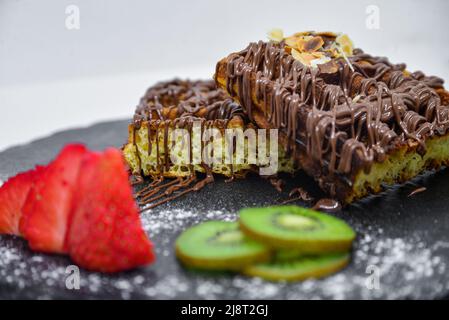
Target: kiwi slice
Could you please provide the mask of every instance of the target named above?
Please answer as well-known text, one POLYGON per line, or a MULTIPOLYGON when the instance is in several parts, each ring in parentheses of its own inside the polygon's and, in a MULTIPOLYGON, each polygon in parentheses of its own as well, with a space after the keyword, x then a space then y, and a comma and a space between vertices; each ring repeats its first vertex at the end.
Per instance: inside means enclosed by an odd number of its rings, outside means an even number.
POLYGON ((337 218, 312 210, 295 206, 275 206, 273 207, 244 209, 240 211, 240 225, 241 229, 247 236, 268 246, 275 249, 288 248, 296 249, 305 254, 320 254, 338 252, 344 252, 349 250, 355 237, 355 232, 343 221, 337 218))
POLYGON ((305 256, 292 260, 287 260, 283 261, 275 260, 271 262, 256 264, 243 269, 242 273, 249 276, 259 277, 266 280, 273 281, 299 281, 311 278, 320 278, 334 273, 342 269, 348 264, 350 257, 349 253, 336 253, 319 256, 305 256))
POLYGON ((238 223, 234 222, 218 221, 209 221, 190 228, 182 233, 176 241, 175 247, 178 259, 186 266, 192 268, 206 270, 239 270, 248 265, 260 262, 269 261, 271 254, 269 249, 263 245, 246 237, 240 230, 238 223))
POLYGON ((304 254, 301 250, 295 249, 277 249, 279 250, 273 252, 273 258, 277 261, 288 261, 295 260, 304 256, 304 254))

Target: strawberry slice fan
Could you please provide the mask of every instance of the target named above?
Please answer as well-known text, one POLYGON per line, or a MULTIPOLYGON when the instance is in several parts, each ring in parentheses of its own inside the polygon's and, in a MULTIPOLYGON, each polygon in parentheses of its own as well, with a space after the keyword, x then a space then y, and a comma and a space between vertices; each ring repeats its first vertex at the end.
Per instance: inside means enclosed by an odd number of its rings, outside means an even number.
POLYGON ((36 251, 59 254, 69 254, 73 261, 81 267, 94 271, 107 272, 119 272, 150 264, 155 260, 153 245, 142 228, 138 208, 134 200, 128 177, 127 168, 120 151, 116 149, 110 148, 101 153, 89 151, 84 145, 72 144, 65 147, 56 158, 56 159, 46 166, 38 166, 34 169, 11 178, 0 187, 0 234, 8 234, 22 236, 27 240, 31 249, 36 251))

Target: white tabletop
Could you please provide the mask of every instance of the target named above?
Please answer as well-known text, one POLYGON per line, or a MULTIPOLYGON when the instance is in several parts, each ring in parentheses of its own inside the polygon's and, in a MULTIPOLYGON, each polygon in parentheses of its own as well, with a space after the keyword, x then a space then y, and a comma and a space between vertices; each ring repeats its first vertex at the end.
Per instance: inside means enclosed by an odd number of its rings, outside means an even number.
POLYGON ((250 0, 244 1, 156 1, 82 0, 62 1, 58 0, 22 1, 0 0, 0 150, 69 128, 84 126, 100 121, 130 118, 139 99, 147 87, 160 80, 166 80, 174 77, 207 78, 212 76, 216 61, 231 52, 245 47, 248 42, 265 38, 265 32, 273 27, 282 27, 287 34, 303 30, 334 30, 347 32, 358 46, 371 54, 389 56, 392 62, 407 62, 410 70, 422 70, 449 80, 449 20, 445 17, 449 9, 449 1, 441 0, 363 1, 349 0, 295 1, 250 0), (75 5, 79 10, 79 30, 67 28, 67 19, 72 14, 69 5, 75 5), (377 12, 379 29, 372 29, 373 1, 377 12))

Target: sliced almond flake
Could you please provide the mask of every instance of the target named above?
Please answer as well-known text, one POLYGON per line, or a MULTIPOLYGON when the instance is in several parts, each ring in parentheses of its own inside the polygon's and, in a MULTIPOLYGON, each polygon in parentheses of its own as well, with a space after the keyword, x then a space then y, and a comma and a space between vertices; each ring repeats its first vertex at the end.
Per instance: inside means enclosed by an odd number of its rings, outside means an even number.
POLYGON ((300 61, 303 65, 310 66, 310 61, 306 60, 303 54, 302 54, 298 51, 296 49, 292 49, 291 54, 292 52, 292 56, 297 60, 300 61))
POLYGON ((297 43, 298 39, 299 38, 293 37, 292 36, 285 39, 285 44, 290 47, 294 49, 298 48, 297 47, 297 43))
POLYGON ((322 48, 324 44, 324 40, 320 37, 316 36, 318 37, 311 37, 306 39, 306 37, 302 38, 298 41, 298 50, 299 48, 301 52, 313 52, 317 51, 322 48))
POLYGON ((326 74, 334 74, 338 72, 339 71, 339 67, 335 60, 331 60, 328 62, 323 64, 319 64, 318 66, 320 70, 321 73, 326 74))
POLYGON ((325 56, 326 56, 324 52, 311 52, 310 54, 319 59, 320 58, 324 57, 325 56))
POLYGON ((297 38, 299 37, 310 36, 316 33, 313 31, 304 31, 302 32, 298 32, 293 34, 292 37, 297 37, 297 38))
POLYGON ((335 38, 339 35, 333 32, 328 31, 324 31, 322 32, 317 32, 316 35, 318 36, 322 36, 331 38, 335 38))
POLYGON ((331 61, 331 58, 327 57, 328 56, 323 56, 323 57, 315 59, 310 62, 310 65, 315 68, 319 65, 325 64, 331 61))
POLYGON ((355 96, 352 100, 353 103, 356 103, 363 97, 359 94, 355 96))
POLYGON ((284 38, 284 34, 282 29, 277 28, 273 28, 275 29, 272 29, 267 33, 268 39, 272 41, 277 43, 281 42, 284 38))
POLYGON ((355 70, 348 58, 344 51, 342 49, 339 44, 336 43, 335 47, 338 52, 341 56, 342 57, 343 57, 348 64, 351 70, 353 71, 355 70))
POLYGON ((347 34, 339 34, 335 41, 336 43, 342 50, 347 56, 352 56, 354 46, 352 41, 347 34))
POLYGON ((303 59, 300 53, 300 52, 293 48, 291 51, 292 56, 297 60, 301 62, 302 62, 303 59))

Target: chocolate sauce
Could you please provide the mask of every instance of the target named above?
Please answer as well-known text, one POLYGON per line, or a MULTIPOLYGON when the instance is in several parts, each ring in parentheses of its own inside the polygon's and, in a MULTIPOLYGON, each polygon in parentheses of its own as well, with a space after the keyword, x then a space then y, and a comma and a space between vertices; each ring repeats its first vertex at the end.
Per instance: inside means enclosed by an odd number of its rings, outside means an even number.
POLYGON ((130 174, 130 184, 133 186, 139 185, 143 183, 144 181, 143 177, 140 175, 130 174))
POLYGON ((141 99, 139 104, 136 109, 134 117, 134 127, 139 128, 143 121, 158 120, 178 120, 177 124, 184 124, 186 119, 225 120, 229 120, 236 116, 244 117, 244 112, 240 105, 236 103, 222 90, 217 88, 213 80, 200 81, 176 80, 161 82, 152 87, 150 87, 141 99))
POLYGON ((419 144, 418 152, 425 154, 425 141, 428 137, 447 134, 449 127, 449 107, 442 105, 440 97, 436 90, 442 86, 443 80, 436 77, 427 77, 420 72, 409 75, 405 72, 405 64, 392 64, 386 58, 370 56, 357 48, 349 59, 338 58, 332 59, 338 66, 336 74, 322 73, 320 68, 312 68, 293 58, 283 42, 279 43, 259 41, 251 44, 241 52, 232 54, 226 58, 226 83, 227 91, 240 101, 248 117, 253 121, 255 112, 252 97, 253 92, 261 105, 260 110, 267 121, 261 126, 281 129, 292 143, 286 143, 285 147, 288 152, 295 152, 298 145, 313 165, 309 172, 319 179, 320 184, 331 184, 328 188, 333 197, 336 193, 336 186, 332 184, 334 175, 347 176, 360 168, 368 173, 374 161, 382 162, 390 150, 414 140, 419 144), (323 176, 329 177, 329 181, 320 181, 323 176))
POLYGON ((142 207, 148 204, 152 204, 145 207, 142 211, 148 210, 178 198, 188 193, 192 192, 196 192, 204 188, 208 184, 213 182, 214 178, 211 169, 207 165, 203 164, 202 165, 206 172, 206 177, 198 181, 197 175, 192 175, 188 177, 184 178, 179 178, 163 185, 161 185, 153 189, 149 189, 147 193, 140 194, 141 198, 139 203, 142 207), (175 192, 181 190, 181 191, 177 193, 175 192), (162 190, 166 187, 165 191, 162 190))
POLYGON ((426 191, 428 189, 425 187, 420 187, 416 189, 411 192, 408 196, 409 197, 411 197, 415 195, 426 191))
POLYGON ((314 210, 321 211, 329 213, 333 213, 341 211, 342 207, 340 203, 337 200, 324 198, 325 199, 321 199, 311 208, 314 210))
POLYGON ((309 202, 313 200, 313 199, 309 194, 307 191, 300 187, 298 187, 293 189, 292 189, 289 194, 289 198, 281 202, 281 204, 286 204, 298 201, 302 201, 309 202))
POLYGON ((292 189, 289 194, 289 197, 293 197, 295 195, 299 195, 300 198, 304 201, 312 201, 313 199, 309 194, 307 191, 300 187, 295 187, 297 188, 292 189))
MULTIPOLYGON (((242 107, 233 101, 222 89, 218 89, 213 80, 203 81, 190 81, 174 80, 167 82, 161 82, 148 89, 145 95, 141 99, 134 116, 133 127, 133 141, 139 161, 139 167, 141 167, 141 151, 137 146, 137 132, 144 122, 147 127, 148 133, 148 154, 153 151, 151 138, 155 137, 155 141, 159 141, 162 134, 163 151, 158 143, 156 143, 156 171, 162 174, 170 169, 169 151, 169 128, 187 129, 192 137, 192 127, 195 122, 201 123, 201 135, 212 124, 215 128, 226 129, 229 121, 233 119, 240 119, 243 123, 247 122, 242 107)), ((190 170, 193 175, 192 154, 192 144, 190 144, 190 170)), ((235 173, 231 165, 231 176, 235 173)))
MULTIPOLYGON (((149 185, 135 194, 141 205, 153 204, 146 209, 150 209, 187 193, 197 191, 214 180, 211 169, 203 163, 200 163, 206 173, 206 178, 198 180, 193 164, 193 147, 190 142, 190 150, 189 175, 184 178, 177 178, 164 183, 164 173, 170 169, 169 150, 172 146, 169 145, 169 128, 186 129, 192 137, 193 124, 197 122, 201 123, 201 134, 210 127, 226 129, 229 121, 233 119, 240 119, 244 124, 247 120, 240 105, 236 103, 222 89, 218 89, 213 80, 203 81, 189 81, 175 80, 167 82, 161 82, 148 89, 136 109, 133 124, 133 141, 140 167, 142 166, 141 153, 137 146, 137 133, 143 124, 147 125, 148 145, 148 154, 153 151, 151 138, 155 137, 155 141, 163 140, 162 147, 156 142, 156 165, 154 169, 157 173, 149 185)), ((232 163, 230 182, 235 178, 232 163)))
POLYGON ((269 180, 272 186, 280 193, 284 190, 282 189, 285 184, 285 181, 283 179, 277 178, 270 178, 269 180))

